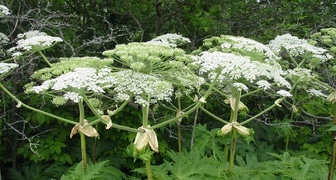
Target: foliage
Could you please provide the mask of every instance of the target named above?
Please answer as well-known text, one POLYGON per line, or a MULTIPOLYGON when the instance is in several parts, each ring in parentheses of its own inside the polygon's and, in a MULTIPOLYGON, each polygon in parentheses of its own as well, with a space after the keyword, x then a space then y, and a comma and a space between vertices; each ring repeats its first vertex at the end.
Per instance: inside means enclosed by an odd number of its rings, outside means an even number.
POLYGON ((80 162, 74 167, 68 169, 68 172, 63 175, 60 179, 63 180, 88 180, 95 179, 99 180, 100 179, 110 179, 110 178, 120 180, 124 178, 126 178, 125 177, 124 173, 112 166, 110 166, 108 161, 103 161, 93 164, 89 164, 88 168, 85 171, 82 167, 80 162))
POLYGON ((326 97, 334 90, 335 82, 335 57, 335 27, 335 18, 336 4, 330 0, 288 1, 232 1, 224 0, 200 1, 143 0, 111 1, 72 0, 28 1, 9 0, 0 2, 9 7, 9 11, 0 5, 0 59, 8 64, 0 64, 0 84, 18 99, 10 98, 7 92, 1 90, 0 141, 0 168, 7 179, 132 179, 143 178, 152 162, 153 176, 157 179, 324 179, 327 175, 327 163, 333 150, 330 146, 334 129, 330 124, 334 112, 326 97), (63 93, 74 90, 79 83, 65 89, 50 88, 42 95, 24 94, 36 85, 48 85, 64 74, 71 75, 71 83, 86 76, 87 72, 75 77, 72 73, 78 73, 80 68, 95 68, 92 77, 108 68, 108 74, 117 78, 109 82, 100 91, 99 84, 87 84, 78 93, 77 100, 62 97, 63 93), (27 29, 41 31, 40 35, 47 41, 50 35, 55 38, 52 43, 39 46, 40 41, 31 44, 30 49, 20 57, 9 57, 13 53, 5 49, 16 49, 16 45, 29 44, 27 29), (99 137, 86 139, 79 129, 87 127, 99 133, 99 137), (81 135, 68 139, 71 129, 69 122, 81 135), (88 167, 83 163, 74 164, 88 154, 88 167), (170 37, 178 37, 191 44, 180 44, 170 37), (284 97, 279 91, 279 84, 288 89, 284 97), (183 150, 175 151, 177 142, 183 143, 183 150), (240 100, 234 90, 244 90, 240 100), (145 161, 146 169, 142 168, 143 164, 133 158, 139 158, 145 161), (183 34, 188 39, 176 34, 160 35, 167 32, 183 34), (291 39, 291 43, 279 43, 281 39, 291 39), (223 74, 216 79, 215 73, 220 69, 223 74), (201 63, 194 63, 197 58, 203 58, 201 63), (270 43, 266 45, 252 39, 270 43), (234 171, 226 170, 234 165, 234 171), (148 142, 156 153, 149 149, 148 142), (35 82, 27 85, 31 78, 35 82), (8 62, 16 62, 13 67, 8 62), (206 65, 210 70, 203 70, 206 65), (232 66, 235 71, 227 69, 232 66), (93 86, 99 90, 92 91, 93 86), (110 58, 102 58, 103 54, 110 58))

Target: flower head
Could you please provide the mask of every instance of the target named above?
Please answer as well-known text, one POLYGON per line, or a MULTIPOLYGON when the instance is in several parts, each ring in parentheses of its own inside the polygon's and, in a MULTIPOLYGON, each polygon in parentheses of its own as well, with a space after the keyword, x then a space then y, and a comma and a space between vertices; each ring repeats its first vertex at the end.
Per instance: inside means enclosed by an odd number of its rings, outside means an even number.
POLYGON ((50 36, 43 32, 35 31, 30 31, 25 33, 24 33, 17 36, 19 39, 17 42, 17 46, 9 49, 8 51, 11 52, 13 52, 17 50, 27 51, 31 51, 33 52, 43 50, 48 48, 54 45, 55 43, 64 41, 62 39, 58 37, 54 37, 50 36))
MULTIPOLYGON (((251 58, 246 56, 239 56, 231 53, 215 52, 203 52, 198 56, 194 56, 195 62, 193 63, 200 66, 199 71, 200 74, 208 74, 208 78, 212 81, 217 73, 221 73, 220 74, 219 80, 222 85, 228 82, 246 81, 250 83, 254 83, 258 82, 257 86, 261 84, 267 87, 268 84, 264 82, 272 81, 282 86, 289 88, 291 87, 290 83, 286 81, 284 77, 285 73, 279 66, 261 62, 251 60, 251 58), (260 80, 265 80, 261 82, 260 80)), ((247 90, 246 87, 241 86, 242 84, 239 85, 245 90, 247 90)))
POLYGON ((178 47, 176 46, 183 44, 192 42, 190 40, 190 39, 184 37, 175 33, 176 34, 171 34, 167 33, 169 34, 162 35, 155 38, 150 41, 146 42, 146 44, 151 44, 167 46, 172 47, 178 47))
POLYGON ((247 38, 243 37, 227 35, 222 35, 218 37, 217 36, 206 39, 205 39, 203 44, 202 49, 205 50, 212 52, 214 51, 232 53, 238 55, 251 57, 251 59, 263 62, 275 63, 276 65, 276 61, 280 59, 277 55, 275 55, 271 49, 265 45, 252 39, 247 38))
POLYGON ((11 70, 19 66, 17 65, 19 64, 11 63, 1 63, 0 61, 0 75, 7 73, 11 70))
POLYGON ((181 49, 177 48, 173 48, 168 46, 157 45, 146 43, 130 43, 126 45, 126 44, 117 45, 115 49, 106 51, 103 52, 103 55, 114 58, 117 61, 137 72, 146 73, 146 74, 153 73, 160 73, 163 71, 168 70, 172 68, 177 68, 175 63, 172 64, 171 61, 179 61, 183 62, 192 60, 186 56, 185 51, 181 49))
POLYGON ((2 5, 0 5, 0 18, 6 16, 10 14, 9 10, 6 6, 2 5))
POLYGON ((116 79, 111 74, 110 69, 105 68, 97 70, 93 68, 76 68, 74 71, 63 74, 53 79, 47 80, 43 82, 40 86, 34 86, 28 91, 32 91, 36 93, 40 93, 40 92, 49 90, 56 91, 67 92, 62 96, 67 100, 72 100, 76 103, 81 98, 80 93, 94 92, 95 93, 105 93, 104 89, 112 87, 116 83, 116 79))
POLYGON ((131 71, 132 70, 126 70, 118 72, 113 74, 116 79, 116 84, 113 90, 117 94, 116 96, 117 100, 129 100, 130 97, 135 97, 135 102, 141 105, 148 105, 148 103, 156 103, 158 100, 162 100, 169 101, 173 93, 173 88, 172 84, 166 81, 161 80, 154 76, 131 71), (150 102, 142 96, 150 96, 150 102))
POLYGON ((327 50, 313 45, 309 44, 307 40, 303 39, 299 39, 299 38, 290 34, 286 34, 278 36, 275 39, 270 41, 268 45, 277 55, 280 55, 283 50, 286 50, 289 55, 293 57, 298 57, 304 55, 305 53, 309 53, 311 54, 313 58, 318 59, 324 62, 333 58, 330 54, 327 53, 327 50))

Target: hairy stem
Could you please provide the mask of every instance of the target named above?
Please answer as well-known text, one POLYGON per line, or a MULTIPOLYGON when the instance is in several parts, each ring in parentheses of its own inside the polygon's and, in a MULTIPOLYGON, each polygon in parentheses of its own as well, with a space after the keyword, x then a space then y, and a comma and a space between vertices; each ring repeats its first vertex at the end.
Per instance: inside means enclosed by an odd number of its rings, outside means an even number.
MULTIPOLYGON (((182 117, 181 120, 177 121, 178 138, 178 150, 180 154, 182 151, 182 136, 181 127, 182 117)), ((178 98, 178 112, 181 112, 182 110, 181 100, 179 96, 178 98)))

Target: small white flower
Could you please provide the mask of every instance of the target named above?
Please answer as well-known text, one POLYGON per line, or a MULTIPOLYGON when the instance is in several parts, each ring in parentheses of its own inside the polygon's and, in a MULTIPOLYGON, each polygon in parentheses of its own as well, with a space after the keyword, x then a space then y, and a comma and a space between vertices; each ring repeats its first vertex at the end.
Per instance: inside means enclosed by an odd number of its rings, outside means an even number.
POLYGON ((62 42, 63 41, 62 39, 58 37, 54 37, 50 36, 43 32, 35 31, 30 31, 25 33, 24 33, 17 36, 19 39, 17 42, 17 46, 9 49, 8 51, 11 52, 18 51, 16 50, 29 51, 37 51, 45 49, 50 47, 56 43, 58 42, 62 42))
POLYGON ((199 55, 192 58, 196 61, 193 64, 200 65, 199 74, 208 74, 208 78, 212 81, 216 75, 218 71, 220 71, 219 82, 222 83, 228 82, 228 81, 245 79, 251 83, 257 82, 261 80, 265 80, 256 85, 260 86, 260 83, 265 83, 262 85, 268 85, 264 82, 270 80, 272 80, 281 86, 289 88, 291 87, 290 83, 284 79, 285 72, 277 65, 272 65, 267 63, 263 63, 258 61, 251 61, 250 57, 244 56, 238 56, 234 54, 229 53, 217 52, 204 52, 199 55))
POLYGON ((122 100, 128 98, 134 95, 136 103, 144 106, 151 102, 155 102, 159 100, 169 101, 173 93, 173 87, 171 83, 161 80, 154 76, 146 74, 135 72, 131 70, 125 70, 112 74, 116 79, 114 90, 117 94, 117 99, 122 100), (150 102, 143 98, 143 95, 151 97, 150 102))
POLYGON ((80 98, 81 100, 82 98, 78 93, 72 92, 68 92, 63 95, 63 96, 65 100, 71 100, 75 102, 76 103, 78 103, 80 98))
POLYGON ((238 83, 234 83, 233 86, 237 88, 246 91, 244 92, 248 92, 248 88, 245 84, 237 82, 238 83))
POLYGON ((0 18, 6 16, 10 14, 9 10, 6 6, 2 5, 0 5, 0 18))
POLYGON ((292 96, 288 91, 284 90, 280 90, 276 92, 278 93, 276 94, 278 94, 284 97, 292 97, 292 96))
POLYGON ((325 98, 328 96, 326 95, 320 90, 312 89, 308 89, 307 91, 310 95, 319 97, 323 97, 325 98))
POLYGON ((4 74, 17 67, 18 67, 18 64, 12 63, 1 63, 0 61, 0 75, 3 74, 4 74))
POLYGON ((264 80, 259 80, 261 81, 257 81, 256 83, 258 86, 258 88, 263 88, 265 90, 270 89, 271 85, 268 81, 264 80))
POLYGON ((155 38, 150 41, 146 42, 147 44, 160 45, 173 47, 177 47, 179 44, 184 43, 189 43, 191 42, 190 39, 184 37, 175 33, 176 34, 171 34, 167 33, 169 34, 162 35, 155 38))
POLYGON ((275 39, 270 41, 268 45, 276 54, 280 54, 282 48, 286 49, 286 50, 291 56, 295 57, 300 56, 307 52, 312 54, 312 56, 316 58, 321 60, 323 62, 333 58, 330 54, 327 53, 327 50, 313 45, 309 44, 307 40, 301 39, 297 37, 287 33, 287 34, 282 35, 278 35, 275 39))

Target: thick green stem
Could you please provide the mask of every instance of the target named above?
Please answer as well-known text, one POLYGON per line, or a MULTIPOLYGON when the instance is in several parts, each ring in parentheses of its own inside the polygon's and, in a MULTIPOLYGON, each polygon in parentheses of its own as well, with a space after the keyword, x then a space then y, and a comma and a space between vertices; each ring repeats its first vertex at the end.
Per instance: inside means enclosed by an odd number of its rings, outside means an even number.
MULTIPOLYGON (((332 180, 333 179, 333 175, 335 167, 336 155, 336 131, 334 131, 333 134, 332 148, 330 164, 329 167, 328 180, 332 180)), ((333 120, 335 126, 336 124, 336 104, 333 104, 333 111, 334 115, 333 120)))
POLYGON ((233 173, 234 162, 235 156, 236 146, 237 130, 234 128, 233 127, 232 133, 231 146, 230 153, 229 168, 229 175, 231 176, 233 173))
POLYGON ((34 108, 24 103, 17 98, 12 94, 0 83, 0 88, 8 95, 14 100, 21 106, 26 108, 45 115, 59 120, 67 123, 75 125, 76 124, 78 123, 55 115, 41 110, 39 109, 34 108))
MULTIPOLYGON (((86 146, 86 142, 85 135, 81 132, 79 132, 80 136, 81 148, 82 162, 82 166, 84 170, 87 168, 87 163, 86 146)), ((81 98, 78 103, 79 111, 79 121, 80 125, 84 125, 85 112, 84 108, 83 101, 81 98)))
MULTIPOLYGON (((232 96, 234 99, 234 104, 233 109, 231 109, 230 121, 231 123, 236 122, 238 122, 238 113, 239 109, 238 109, 240 101, 241 95, 241 89, 236 89, 235 87, 232 91, 232 96)), ((230 151, 229 169, 229 175, 232 175, 233 173, 234 161, 235 157, 236 143, 237 135, 237 131, 234 127, 232 130, 231 148, 230 151)))
MULTIPOLYGON (((178 150, 180 154, 182 151, 182 138, 181 125, 182 117, 181 120, 177 121, 178 138, 178 150)), ((181 101, 180 97, 178 97, 178 112, 182 112, 182 108, 181 101)))
POLYGON ((146 172, 148 180, 153 180, 152 170, 150 160, 145 160, 146 170, 146 172))
POLYGON ((46 63, 51 67, 52 65, 41 51, 37 51, 41 56, 46 63))
MULTIPOLYGON (((150 97, 148 94, 147 99, 148 105, 142 106, 142 124, 144 128, 147 128, 148 124, 149 125, 148 121, 149 111, 150 97)), ((152 172, 150 159, 148 160, 144 160, 146 168, 147 179, 150 180, 154 179, 153 178, 152 172)))

